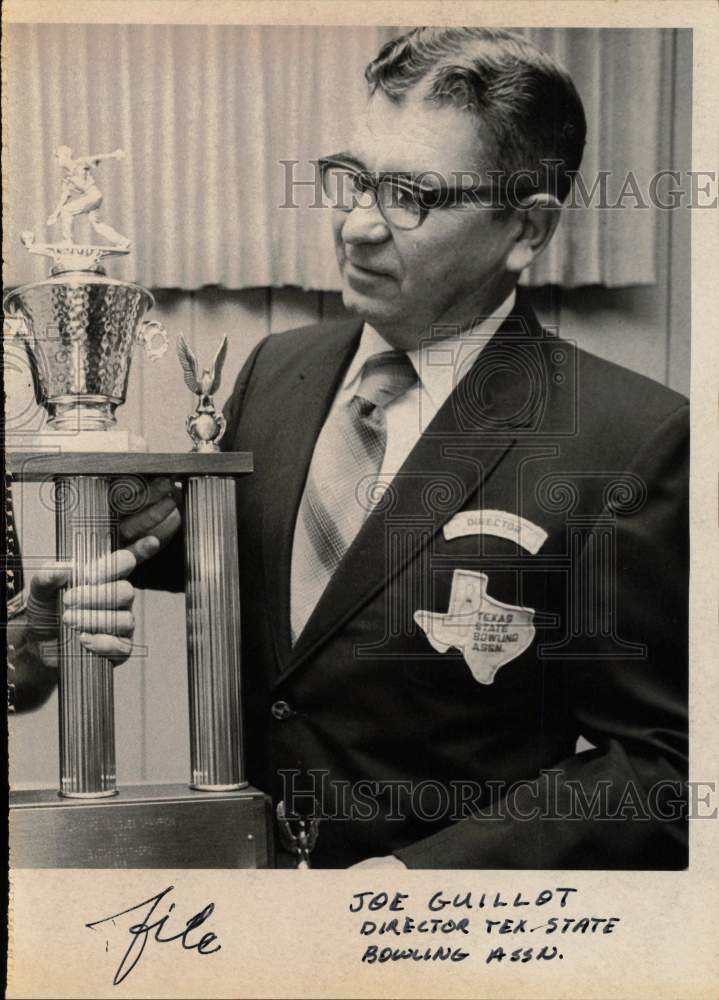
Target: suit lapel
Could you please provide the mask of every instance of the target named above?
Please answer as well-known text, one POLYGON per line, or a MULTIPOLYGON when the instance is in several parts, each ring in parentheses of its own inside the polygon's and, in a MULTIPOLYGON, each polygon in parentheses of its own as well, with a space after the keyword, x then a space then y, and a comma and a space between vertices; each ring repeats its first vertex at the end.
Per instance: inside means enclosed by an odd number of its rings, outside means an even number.
POLYGON ((273 388, 273 399, 282 399, 282 421, 272 421, 272 429, 278 428, 267 450, 272 457, 269 483, 264 491, 263 530, 264 566, 271 615, 274 620, 273 634, 279 664, 285 664, 291 654, 290 619, 290 576, 292 547, 296 517, 315 443, 344 373, 354 353, 362 327, 362 322, 340 323, 303 353, 299 363, 288 363, 286 377, 281 371, 273 388))
MULTIPOLYGON (((507 363, 519 341, 526 345, 528 336, 540 329, 532 312, 518 317, 515 310, 483 350, 469 373, 458 385, 415 446, 388 491, 389 506, 380 505, 366 521, 320 599, 290 655, 282 675, 283 679, 308 659, 314 651, 408 564, 444 525, 484 483, 514 443, 516 432, 527 423, 527 397, 537 372, 507 363)), ((300 504, 292 496, 294 512, 300 504)), ((289 560, 285 578, 289 581, 289 560)))

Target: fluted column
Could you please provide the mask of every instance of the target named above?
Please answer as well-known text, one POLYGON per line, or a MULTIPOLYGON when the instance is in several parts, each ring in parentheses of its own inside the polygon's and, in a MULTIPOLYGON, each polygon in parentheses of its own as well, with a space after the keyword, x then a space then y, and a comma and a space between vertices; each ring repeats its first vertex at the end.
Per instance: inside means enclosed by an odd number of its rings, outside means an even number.
MULTIPOLYGON (((71 628, 61 624, 59 656, 60 768, 60 791, 63 796, 83 798, 105 797, 116 794, 115 748, 113 690, 113 667, 110 661, 89 652, 82 646, 71 628)), ((74 569, 68 587, 90 583, 89 570, 91 566, 112 550, 112 525, 108 497, 108 479, 100 476, 59 476, 55 478, 56 544, 58 560, 73 561, 74 569)), ((62 597, 59 601, 59 614, 62 615, 62 597)))
POLYGON ((235 485, 233 478, 213 476, 191 476, 187 482, 185 517, 186 591, 188 647, 191 785, 198 790, 219 791, 246 787, 242 752, 242 732, 240 678, 240 604, 235 485))

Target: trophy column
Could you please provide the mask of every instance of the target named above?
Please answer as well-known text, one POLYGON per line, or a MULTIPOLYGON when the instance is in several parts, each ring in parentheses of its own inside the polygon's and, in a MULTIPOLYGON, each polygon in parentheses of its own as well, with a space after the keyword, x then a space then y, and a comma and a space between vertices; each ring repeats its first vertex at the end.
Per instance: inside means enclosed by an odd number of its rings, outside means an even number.
MULTIPOLYGON (((62 624, 59 650, 60 795, 73 798, 100 798, 117 794, 116 785, 113 689, 113 665, 109 660, 91 653, 82 646, 73 629, 62 624)), ((112 523, 108 498, 109 480, 103 476, 55 477, 56 527, 57 558, 62 561, 72 561, 74 568, 69 586, 87 586, 93 582, 87 572, 113 550, 112 523)), ((61 620, 63 607, 61 595, 59 613, 61 620)))
POLYGON ((229 791, 246 787, 243 764, 240 677, 240 607, 235 482, 231 478, 208 475, 188 478, 185 512, 186 601, 188 646, 191 787, 204 791, 229 791))

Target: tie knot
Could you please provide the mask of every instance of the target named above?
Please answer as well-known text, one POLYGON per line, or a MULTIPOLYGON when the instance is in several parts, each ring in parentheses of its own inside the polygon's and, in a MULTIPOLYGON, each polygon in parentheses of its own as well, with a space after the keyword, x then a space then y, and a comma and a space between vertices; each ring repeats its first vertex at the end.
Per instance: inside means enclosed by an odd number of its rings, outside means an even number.
POLYGON ((407 354, 402 351, 387 351, 369 357, 363 367, 361 381, 356 395, 370 402, 375 406, 383 408, 414 386, 417 381, 417 374, 407 354))

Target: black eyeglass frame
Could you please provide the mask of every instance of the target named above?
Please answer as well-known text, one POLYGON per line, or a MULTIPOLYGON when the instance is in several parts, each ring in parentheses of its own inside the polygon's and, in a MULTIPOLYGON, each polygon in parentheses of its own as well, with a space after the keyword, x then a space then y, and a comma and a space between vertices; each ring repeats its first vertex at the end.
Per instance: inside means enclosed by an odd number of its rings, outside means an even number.
MULTIPOLYGON (((506 207, 507 201, 495 201, 496 196, 510 193, 512 207, 519 208, 528 207, 516 203, 518 199, 541 193, 542 189, 535 185, 518 183, 513 185, 498 181, 480 185, 442 184, 430 187, 421 185, 411 174, 402 172, 371 172, 348 157, 334 155, 317 159, 325 194, 330 194, 324 187, 324 180, 329 168, 342 168, 358 178, 361 193, 368 191, 372 192, 384 220, 391 228, 414 229, 422 225, 430 211, 436 208, 453 207, 467 202, 477 204, 488 194, 493 196, 491 203, 483 203, 484 207, 495 209, 506 207), (387 179, 413 197, 419 210, 416 223, 410 226, 403 226, 389 220, 385 214, 382 202, 377 196, 380 184, 387 179)), ((346 207, 333 206, 346 213, 351 212, 355 206, 346 207)))

